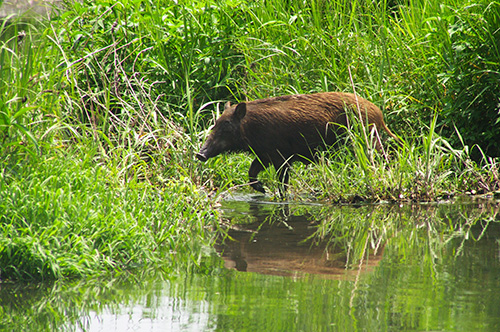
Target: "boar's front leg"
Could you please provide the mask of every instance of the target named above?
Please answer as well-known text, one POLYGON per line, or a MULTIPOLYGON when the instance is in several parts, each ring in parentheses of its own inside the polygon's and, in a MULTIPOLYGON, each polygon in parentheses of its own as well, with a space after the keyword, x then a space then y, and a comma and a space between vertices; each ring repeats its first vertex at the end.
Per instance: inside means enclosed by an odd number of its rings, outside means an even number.
POLYGON ((255 190, 260 192, 265 193, 265 190, 262 184, 257 178, 258 174, 266 167, 270 164, 268 160, 264 160, 257 158, 255 158, 252 163, 249 170, 249 180, 251 185, 255 190))

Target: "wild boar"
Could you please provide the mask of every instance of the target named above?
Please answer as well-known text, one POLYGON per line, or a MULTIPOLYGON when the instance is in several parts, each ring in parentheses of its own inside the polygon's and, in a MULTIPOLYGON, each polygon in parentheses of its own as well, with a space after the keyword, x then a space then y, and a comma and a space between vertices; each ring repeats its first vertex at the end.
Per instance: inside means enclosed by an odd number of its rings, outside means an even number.
MULTIPOLYGON (((390 136, 398 140, 396 136, 389 130, 384 122, 381 110, 375 105, 367 100, 349 93, 331 92, 321 93, 283 96, 239 103, 235 105, 226 102, 224 112, 217 120, 201 149, 196 155, 197 159, 203 162, 224 152, 241 152, 248 151, 253 152, 256 156, 249 169, 249 175, 250 185, 259 192, 265 193, 265 189, 257 177, 260 172, 270 165, 275 166, 280 184, 280 193, 283 197, 289 179, 288 169, 295 160, 307 164, 315 160, 314 153, 319 147, 330 146, 336 143, 340 134, 349 126, 345 109, 349 108, 361 114, 365 124, 374 125, 379 132, 382 128, 390 136)), ((376 134, 377 140, 374 144, 379 151, 381 146, 379 138, 376 134)))

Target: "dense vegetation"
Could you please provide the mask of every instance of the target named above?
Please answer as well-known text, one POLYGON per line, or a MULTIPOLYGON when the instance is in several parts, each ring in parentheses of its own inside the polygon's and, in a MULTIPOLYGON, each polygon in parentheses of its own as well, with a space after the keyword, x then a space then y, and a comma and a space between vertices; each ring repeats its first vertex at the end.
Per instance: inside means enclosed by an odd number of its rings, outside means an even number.
MULTIPOLYGON (((242 155, 223 156, 201 167, 192 157, 222 101, 251 99, 283 94, 328 91, 354 91, 382 107, 389 127, 405 140, 403 145, 390 148, 391 159, 371 152, 360 132, 352 132, 350 143, 339 151, 325 151, 318 166, 307 168, 295 167, 290 198, 313 192, 330 201, 373 200, 432 200, 466 192, 490 194, 500 189, 498 161, 500 126, 500 30, 500 3, 485 1, 474 3, 453 0, 439 1, 255 1, 91 1, 70 2, 47 18, 4 19, 1 28, 0 61, 0 279, 28 278, 39 279, 89 275, 163 262, 172 268, 187 260, 200 264, 204 246, 212 241, 208 231, 217 225, 217 212, 210 207, 209 194, 245 184, 248 159, 242 155)), ((276 187, 271 169, 263 175, 273 191, 276 187)))

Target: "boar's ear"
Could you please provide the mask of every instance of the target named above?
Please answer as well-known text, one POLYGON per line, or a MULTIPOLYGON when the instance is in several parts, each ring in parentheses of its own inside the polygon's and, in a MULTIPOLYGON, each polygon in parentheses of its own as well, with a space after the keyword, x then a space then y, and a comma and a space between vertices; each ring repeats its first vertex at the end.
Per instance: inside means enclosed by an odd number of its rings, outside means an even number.
POLYGON ((229 102, 228 100, 225 104, 224 109, 225 110, 229 109, 231 106, 230 100, 229 102))
POLYGON ((247 106, 246 108, 246 103, 239 103, 236 107, 233 116, 237 121, 241 121, 246 114, 247 106))

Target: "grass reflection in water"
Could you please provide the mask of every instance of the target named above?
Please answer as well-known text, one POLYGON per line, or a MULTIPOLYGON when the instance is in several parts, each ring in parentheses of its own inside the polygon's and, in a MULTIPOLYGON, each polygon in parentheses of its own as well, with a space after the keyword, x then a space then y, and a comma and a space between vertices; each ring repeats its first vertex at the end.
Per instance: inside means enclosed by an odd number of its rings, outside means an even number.
POLYGON ((176 277, 168 277, 160 271, 145 271, 141 274, 127 275, 111 280, 95 280, 75 283, 63 282, 27 287, 3 285, 0 291, 1 307, 0 326, 22 330, 54 330, 121 331, 127 329, 155 331, 165 330, 180 331, 386 331, 421 330, 466 331, 496 331, 500 326, 500 301, 497 295, 500 290, 500 263, 498 254, 500 233, 499 201, 469 201, 451 204, 338 206, 281 204, 246 197, 224 202, 222 207, 229 233, 217 247, 224 261, 212 250, 200 266, 190 268, 176 277))

